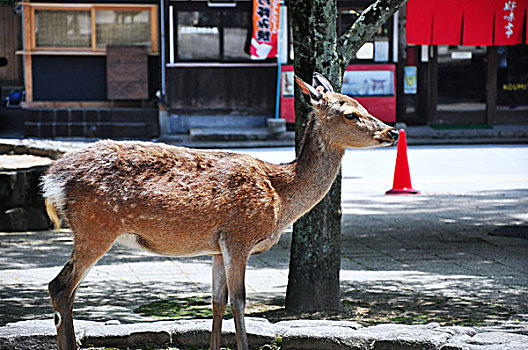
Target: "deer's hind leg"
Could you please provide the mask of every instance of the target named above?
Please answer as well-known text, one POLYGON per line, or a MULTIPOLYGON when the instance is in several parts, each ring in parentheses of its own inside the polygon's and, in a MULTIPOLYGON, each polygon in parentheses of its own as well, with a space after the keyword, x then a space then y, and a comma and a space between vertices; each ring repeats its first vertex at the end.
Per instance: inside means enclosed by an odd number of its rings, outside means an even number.
POLYGON ((226 308, 228 299, 227 288, 227 283, 224 263, 222 255, 213 255, 213 274, 212 283, 213 291, 212 295, 213 315, 213 324, 211 338, 211 350, 219 350, 221 347, 221 331, 223 318, 226 308))
POLYGON ((248 343, 245 326, 244 315, 246 301, 245 278, 246 265, 249 255, 249 249, 235 241, 228 242, 224 241, 219 245, 221 246, 227 285, 228 295, 234 319, 237 343, 237 350, 248 350, 248 343))
POLYGON ((102 239, 103 235, 90 235, 87 230, 83 230, 81 235, 74 229, 74 245, 71 257, 57 276, 48 285, 50 295, 54 311, 54 320, 57 331, 59 350, 76 350, 76 341, 73 323, 73 304, 77 288, 93 265, 112 247, 114 240, 102 239))

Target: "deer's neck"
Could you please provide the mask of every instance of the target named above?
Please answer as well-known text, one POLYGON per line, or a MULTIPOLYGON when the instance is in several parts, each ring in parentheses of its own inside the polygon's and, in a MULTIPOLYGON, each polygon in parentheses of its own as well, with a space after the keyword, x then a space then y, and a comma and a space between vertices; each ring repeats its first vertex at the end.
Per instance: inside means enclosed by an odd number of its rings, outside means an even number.
POLYGON ((296 220, 307 212, 312 208, 326 195, 335 179, 340 167, 341 160, 344 153, 344 149, 331 145, 323 130, 313 119, 308 123, 304 137, 303 144, 296 160, 292 163, 284 166, 282 180, 278 188, 284 204, 283 213, 284 213, 283 220, 289 223, 296 220))

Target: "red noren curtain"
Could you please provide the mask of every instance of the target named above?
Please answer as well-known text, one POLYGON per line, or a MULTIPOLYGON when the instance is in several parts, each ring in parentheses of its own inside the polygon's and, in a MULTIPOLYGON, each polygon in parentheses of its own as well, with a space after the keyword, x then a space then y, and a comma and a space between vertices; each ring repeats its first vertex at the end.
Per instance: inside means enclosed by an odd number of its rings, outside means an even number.
MULTIPOLYGON (((411 44, 432 45, 479 45, 483 46, 498 45, 514 45, 523 43, 523 30, 526 31, 528 0, 438 0, 434 1, 422 0, 408 0, 407 5, 407 42, 411 44)), ((527 32, 524 43, 528 42, 528 34, 527 32)))

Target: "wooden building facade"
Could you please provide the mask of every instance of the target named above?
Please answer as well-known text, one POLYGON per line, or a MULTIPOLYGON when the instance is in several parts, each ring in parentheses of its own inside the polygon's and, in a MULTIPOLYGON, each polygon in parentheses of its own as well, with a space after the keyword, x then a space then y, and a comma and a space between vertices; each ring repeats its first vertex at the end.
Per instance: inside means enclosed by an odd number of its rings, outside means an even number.
POLYGON ((0 21, 1 25, 0 36, 0 57, 5 58, 7 62, 6 66, 0 68, 0 79, 1 85, 20 85, 23 81, 23 71, 20 57, 16 55, 16 51, 20 49, 22 45, 22 35, 20 18, 16 12, 16 4, 0 4, 0 21))
POLYGON ((402 84, 407 79, 415 79, 417 86, 416 92, 407 93, 402 89, 399 101, 399 120, 411 123, 427 124, 440 127, 454 125, 528 124, 528 46, 527 19, 528 1, 486 0, 479 2, 468 0, 442 0, 431 2, 416 0, 409 0, 400 15, 405 17, 406 25, 402 39, 400 51, 402 70, 415 67, 413 76, 407 75, 402 71, 402 84))
POLYGON ((89 1, 61 2, 27 1, 22 3, 24 44, 20 54, 24 61, 26 100, 23 105, 26 110, 26 136, 49 137, 128 137, 150 138, 158 135, 157 108, 154 102, 156 92, 159 88, 159 62, 158 7, 155 1, 89 1), (143 109, 143 113, 134 113, 137 108, 143 109))

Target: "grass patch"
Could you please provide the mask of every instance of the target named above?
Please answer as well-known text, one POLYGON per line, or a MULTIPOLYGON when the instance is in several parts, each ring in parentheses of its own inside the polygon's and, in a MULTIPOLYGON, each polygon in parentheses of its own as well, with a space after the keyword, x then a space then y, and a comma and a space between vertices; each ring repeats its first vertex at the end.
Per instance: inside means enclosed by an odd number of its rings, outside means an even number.
MULTIPOLYGON (((202 296, 193 296, 191 297, 172 299, 164 299, 156 301, 140 306, 133 311, 144 316, 166 319, 191 319, 212 318, 212 309, 210 297, 202 296)), ((228 318, 233 317, 229 309, 228 309, 225 315, 228 318)))
MULTIPOLYGON (((424 295, 419 293, 405 292, 371 292, 357 290, 343 296, 341 309, 332 311, 293 313, 289 312, 285 309, 283 297, 248 299, 245 316, 262 317, 273 323, 285 320, 310 319, 343 320, 354 321, 366 326, 390 323, 409 324, 424 324, 435 322, 445 326, 478 326, 502 320, 510 319, 513 315, 512 311, 500 305, 473 300, 441 296, 424 295)), ((141 306, 134 311, 142 315, 163 319, 212 319, 212 313, 211 300, 209 296, 192 296, 187 298, 158 300, 141 306)), ((229 319, 233 317, 228 307, 225 317, 229 319)))

